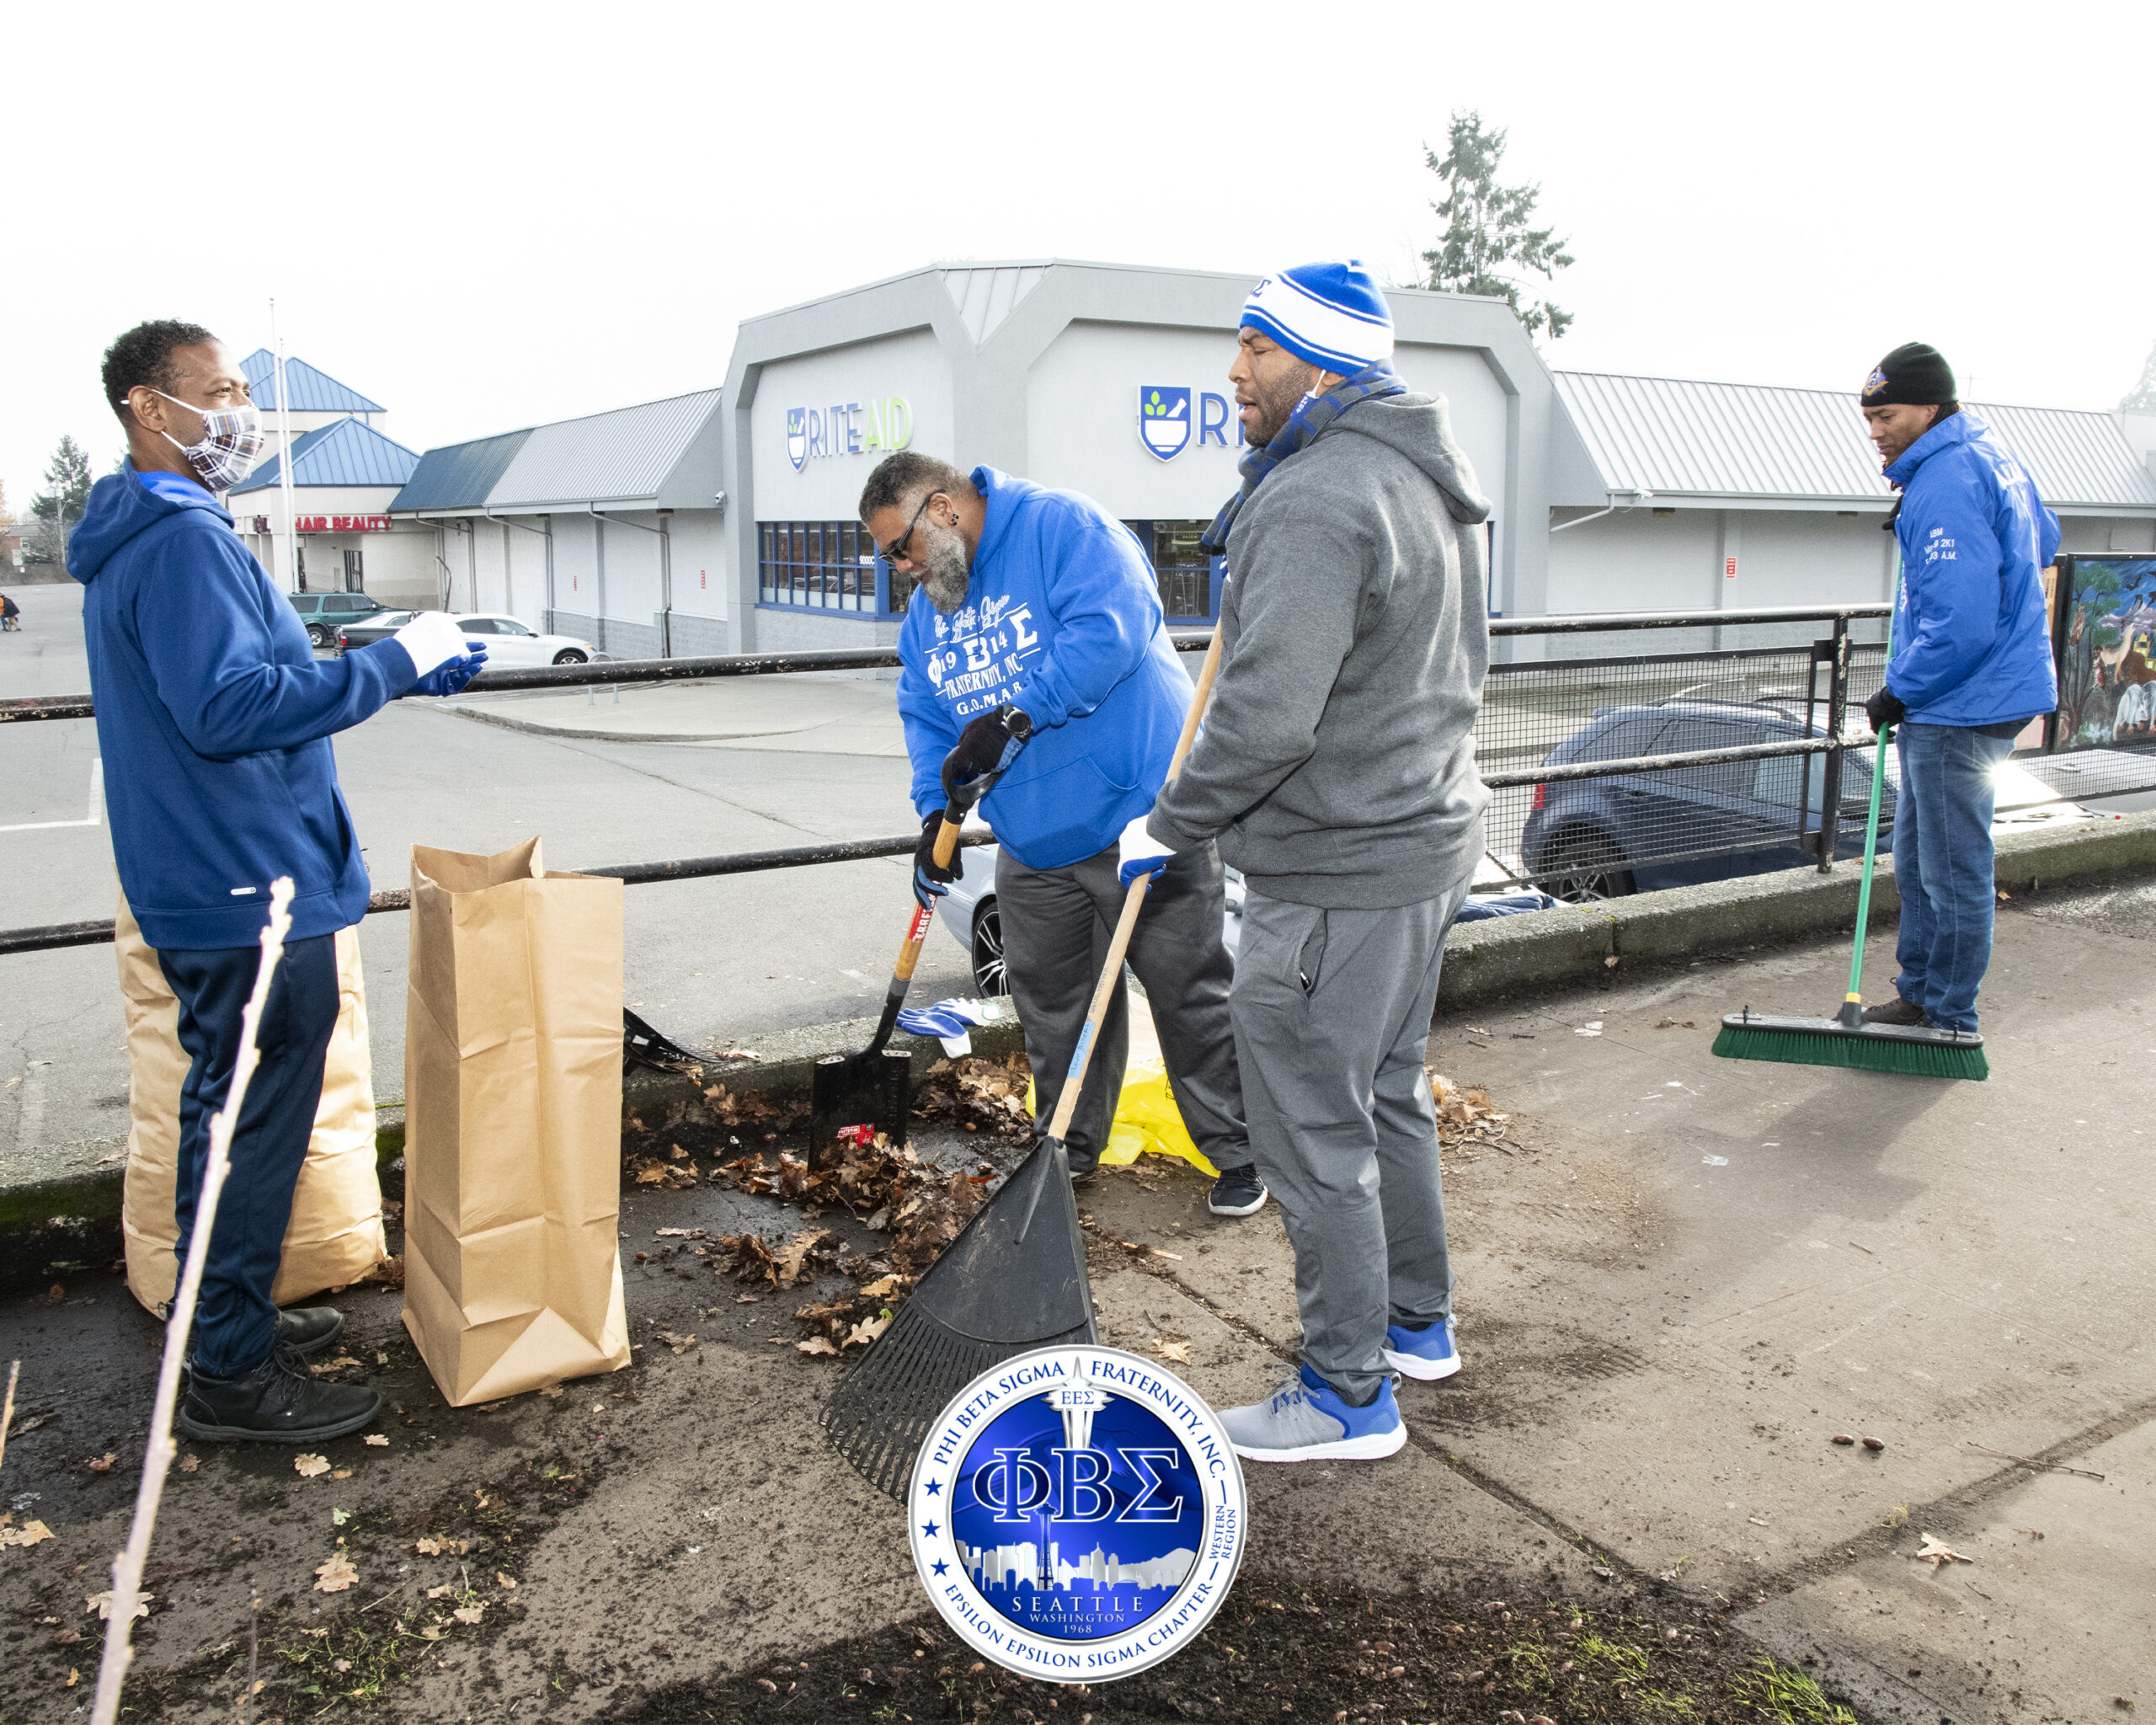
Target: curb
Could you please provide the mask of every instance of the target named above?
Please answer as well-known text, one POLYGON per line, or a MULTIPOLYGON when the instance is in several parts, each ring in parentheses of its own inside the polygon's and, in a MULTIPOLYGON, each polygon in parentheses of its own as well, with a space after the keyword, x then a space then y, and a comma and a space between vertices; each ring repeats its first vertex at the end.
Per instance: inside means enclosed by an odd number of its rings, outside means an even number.
MULTIPOLYGON (((1610 900, 1591 910, 1567 908, 1455 927, 1448 939, 1438 1003, 1440 1014, 1531 992, 1562 992, 1606 983, 1612 971, 1677 966, 1703 957, 1853 932, 1861 868, 1845 863, 1827 875, 1805 868, 1610 900)), ((2034 884, 2097 884, 2107 879, 2156 873, 2156 809, 2117 818, 2007 836, 1998 842, 1994 879, 2000 889, 2026 890, 2034 884)), ((1870 921, 1874 931, 1891 927, 1900 905, 1890 857, 1875 874, 1870 921)))
MULTIPOLYGON (((1790 943, 1852 930, 1861 871, 1845 864, 1824 876, 1808 868, 1642 895, 1587 911, 1569 907, 1454 927, 1447 941, 1438 1015, 1530 993, 1566 993, 1607 985, 1613 971, 1674 968, 1703 956, 1790 943)), ((105 1263, 120 1252, 121 1169, 0 1190, 0 1290, 36 1284, 55 1262, 105 1263)), ((1995 879, 2000 889, 2025 891, 2036 883, 2095 884, 2110 879, 2156 873, 2156 809, 2116 819, 2010 836, 1999 841, 1995 879)), ((744 1038, 738 1045, 759 1056, 755 1061, 712 1061, 707 1081, 783 1097, 806 1092, 818 1058, 863 1045, 873 1028, 873 1017, 744 1038)), ((624 1078, 624 1115, 695 1094, 687 1075, 639 1070, 624 1078)), ((974 1031, 974 1053, 998 1058, 1022 1049, 1022 1028, 1013 1022, 974 1031)), ((1884 928, 1900 906, 1889 857, 1874 879, 1873 927, 1884 928)), ((384 1107, 376 1150, 385 1166, 403 1153, 403 1108, 384 1107)), ((907 1037, 916 1082, 942 1053, 935 1042, 907 1037)))
MULTIPOLYGON (((0 1292, 42 1285, 74 1266, 109 1263, 124 1251, 120 1225, 125 1169, 120 1167, 0 1190, 0 1292)), ((705 1083, 784 1097, 807 1093, 815 1063, 827 1055, 861 1048, 873 1033, 875 1019, 869 1017, 742 1039, 737 1045, 759 1055, 755 1061, 712 1061, 705 1066, 705 1083)), ((701 1100, 697 1082, 686 1073, 638 1069, 624 1076, 622 1124, 641 1109, 663 1112, 672 1102, 701 1100)), ((977 1028, 971 1033, 974 1055, 997 1059, 1023 1049, 1022 1028, 1014 1021, 977 1028)), ((377 1164, 387 1169, 404 1154, 404 1110, 400 1103, 377 1108, 377 1164)), ((938 1043, 900 1033, 893 1044, 908 1048, 916 1085, 943 1053, 938 1043)))
POLYGON ((545 737, 633 743, 696 743, 755 740, 758 738, 796 735, 812 726, 766 731, 702 733, 630 733, 615 729, 561 727, 514 718, 500 713, 464 708, 445 706, 437 710, 467 720, 545 737))

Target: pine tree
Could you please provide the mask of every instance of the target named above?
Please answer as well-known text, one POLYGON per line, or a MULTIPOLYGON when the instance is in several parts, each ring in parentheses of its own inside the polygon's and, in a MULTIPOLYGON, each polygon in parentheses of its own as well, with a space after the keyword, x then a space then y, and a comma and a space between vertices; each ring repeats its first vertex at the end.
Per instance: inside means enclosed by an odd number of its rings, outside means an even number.
POLYGON ((40 525, 34 543, 24 545, 25 561, 54 563, 64 561, 67 531, 83 516, 92 483, 90 466, 86 454, 70 435, 63 435, 45 476, 48 489, 34 496, 30 510, 40 525))
POLYGON ((1534 228, 1529 224, 1540 197, 1540 184, 1500 186, 1496 180, 1508 134, 1484 128, 1478 112, 1472 110, 1451 116, 1448 152, 1442 159, 1426 145, 1426 165, 1444 181, 1447 195, 1431 207, 1448 225, 1438 247, 1422 254, 1428 270, 1426 286, 1433 290, 1503 297, 1532 335, 1546 328, 1553 339, 1562 336, 1574 316, 1543 299, 1522 307, 1522 283, 1512 271, 1532 271, 1548 280, 1575 261, 1550 227, 1534 228))
POLYGON ((2121 401, 2119 410, 2125 413, 2156 414, 2156 346, 2152 348, 2138 385, 2121 401))

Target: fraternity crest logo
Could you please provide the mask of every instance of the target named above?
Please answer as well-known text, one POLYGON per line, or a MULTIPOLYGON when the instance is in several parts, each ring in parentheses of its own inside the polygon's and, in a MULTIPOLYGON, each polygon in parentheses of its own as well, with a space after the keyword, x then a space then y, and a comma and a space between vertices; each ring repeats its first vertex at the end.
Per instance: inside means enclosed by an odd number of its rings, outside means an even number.
POLYGON ((1882 368, 1876 368, 1867 378, 1862 393, 1864 398, 1868 398, 1878 393, 1884 389, 1887 382, 1886 376, 1882 368))
POLYGON ((1226 1597, 1246 1543, 1246 1498, 1239 1463, 1209 1406, 1183 1382, 1151 1360, 1115 1348, 1084 1346, 1043 1348, 1014 1358, 974 1381, 944 1408, 920 1450, 906 1498, 912 1549, 921 1579, 944 1621, 981 1656, 1028 1676, 1066 1682, 1107 1680, 1134 1674, 1171 1656, 1194 1637, 1226 1597))
POLYGON ((1143 441, 1149 451, 1163 462, 1171 460, 1188 446, 1192 435, 1192 390, 1187 387, 1141 387, 1139 390, 1139 427, 1143 441))
POLYGON ((798 407, 787 409, 786 436, 787 454, 792 467, 798 473, 804 467, 808 451, 808 443, 806 409, 798 407))

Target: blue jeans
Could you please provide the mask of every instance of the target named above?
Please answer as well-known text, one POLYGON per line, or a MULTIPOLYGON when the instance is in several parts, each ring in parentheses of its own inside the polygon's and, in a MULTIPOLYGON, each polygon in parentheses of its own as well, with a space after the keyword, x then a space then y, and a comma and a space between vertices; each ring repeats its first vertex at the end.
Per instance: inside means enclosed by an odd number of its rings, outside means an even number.
POLYGON ((1897 989, 1904 1000, 1922 1008, 1931 1023, 1943 1028, 1973 1031, 1978 1027, 1975 1002, 1992 951, 1995 895, 1993 827, 1995 797, 1993 770, 2012 752, 2013 740, 1968 728, 1904 723, 1896 731, 1900 773, 1892 852, 1901 902, 1897 989))
MULTIPOLYGON (((193 1333, 195 1370, 219 1380, 243 1375, 267 1359, 274 1346, 277 1312, 270 1299, 296 1182, 318 1112, 328 1048, 340 1009, 334 935, 288 942, 270 991, 258 1039, 259 1056, 231 1148, 232 1169, 221 1193, 203 1273, 193 1333)), ((192 1060, 182 1088, 175 1204, 178 1255, 183 1272, 206 1162, 211 1117, 224 1103, 240 1048, 242 1012, 255 981, 261 951, 253 946, 232 949, 160 951, 160 966, 179 1002, 178 1039, 192 1060)))

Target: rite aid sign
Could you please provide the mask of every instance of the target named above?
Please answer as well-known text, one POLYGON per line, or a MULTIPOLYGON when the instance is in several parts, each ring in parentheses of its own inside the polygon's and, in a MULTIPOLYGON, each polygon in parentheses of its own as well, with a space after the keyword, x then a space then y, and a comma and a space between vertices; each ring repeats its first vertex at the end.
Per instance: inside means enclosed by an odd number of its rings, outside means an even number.
POLYGON ((1163 462, 1171 461, 1195 441, 1202 447, 1209 441, 1228 449, 1230 429, 1234 432, 1233 447, 1245 444, 1240 419, 1231 413, 1227 398, 1214 393, 1195 393, 1187 386, 1140 386, 1139 392, 1139 427, 1141 441, 1148 451, 1163 462))
POLYGON ((895 396, 867 402, 852 401, 821 407, 791 407, 786 409, 786 449, 790 463, 798 473, 811 458, 905 449, 910 445, 914 420, 910 407, 905 398, 895 396))

